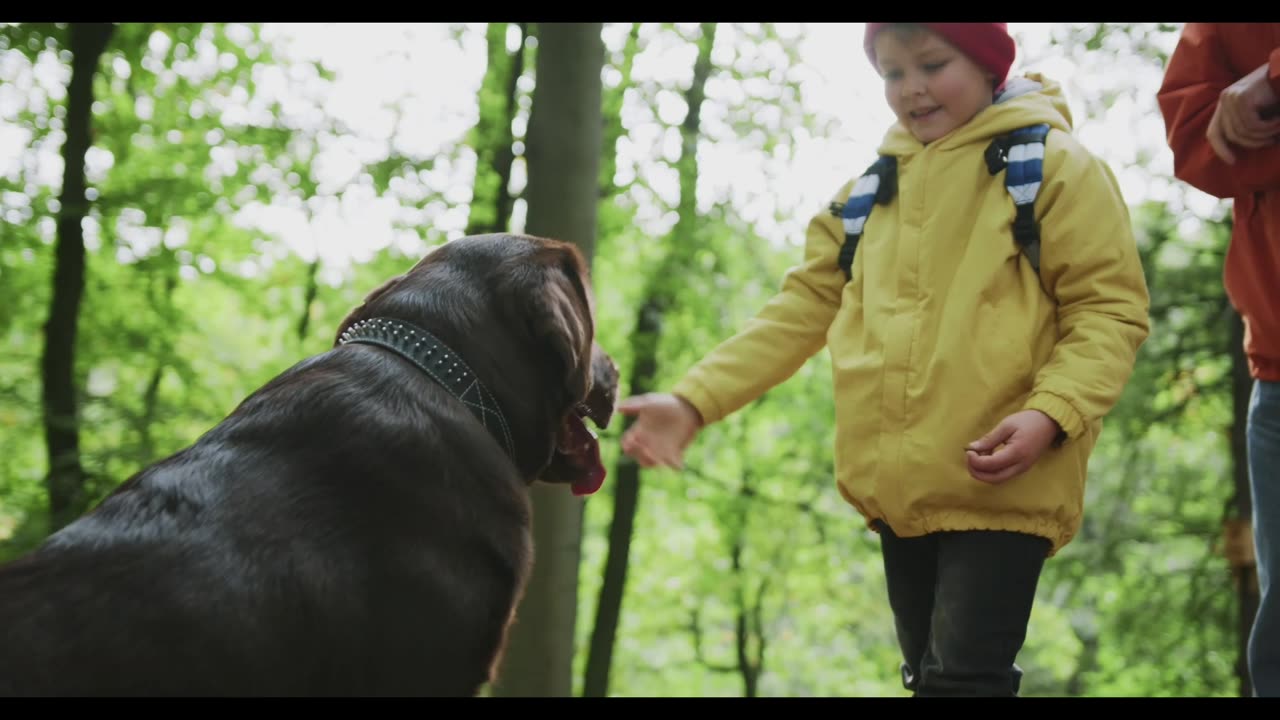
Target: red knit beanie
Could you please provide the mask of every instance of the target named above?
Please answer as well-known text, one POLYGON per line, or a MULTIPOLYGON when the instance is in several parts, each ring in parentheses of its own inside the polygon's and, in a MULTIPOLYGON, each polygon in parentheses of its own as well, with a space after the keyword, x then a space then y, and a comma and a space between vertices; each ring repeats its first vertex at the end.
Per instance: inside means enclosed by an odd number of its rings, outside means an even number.
MULTIPOLYGON (((1008 33, 1007 23, 920 23, 945 39, 972 59, 977 64, 995 75, 995 89, 1003 85, 1016 54, 1015 42, 1008 33)), ((864 48, 874 67, 878 68, 874 47, 875 36, 887 23, 867 23, 864 40, 864 48)))

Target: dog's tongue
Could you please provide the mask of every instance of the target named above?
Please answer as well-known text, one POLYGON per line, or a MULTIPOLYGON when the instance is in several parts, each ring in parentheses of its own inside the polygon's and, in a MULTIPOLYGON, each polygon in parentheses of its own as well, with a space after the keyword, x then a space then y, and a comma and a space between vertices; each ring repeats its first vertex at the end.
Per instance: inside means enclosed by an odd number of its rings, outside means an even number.
POLYGON ((563 452, 572 458, 575 469, 581 473, 580 477, 571 484, 572 493, 577 496, 591 495, 602 487, 606 475, 606 471, 601 461, 597 439, 587 428, 581 418, 571 412, 566 424, 568 432, 565 443, 568 447, 562 448, 563 452))

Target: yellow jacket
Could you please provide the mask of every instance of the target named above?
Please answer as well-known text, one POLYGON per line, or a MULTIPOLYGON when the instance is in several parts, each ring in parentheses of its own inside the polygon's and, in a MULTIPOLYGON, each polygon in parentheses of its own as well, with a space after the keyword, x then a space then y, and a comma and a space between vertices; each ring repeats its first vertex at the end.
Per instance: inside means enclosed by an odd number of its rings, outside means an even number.
MULTIPOLYGON (((1149 333, 1147 288, 1125 204, 1111 170, 1071 136, 1071 114, 1058 85, 1031 74, 1044 88, 987 107, 968 123, 925 147, 897 123, 886 134, 879 153, 898 156, 898 195, 889 205, 876 205, 865 226, 848 283, 836 260, 844 238, 841 221, 824 209, 808 225, 803 263, 786 273, 780 292, 736 335, 719 345, 672 388, 698 408, 707 424, 727 416, 791 375, 825 344, 831 352, 836 410, 835 468, 838 490, 869 522, 881 518, 903 537, 944 530, 1002 529, 1048 537, 1055 555, 1079 530, 1088 460, 1103 422, 1130 377, 1136 354, 1149 333), (1013 241, 1014 206, 1004 186, 1004 173, 989 175, 983 155, 993 136, 1042 121, 1052 126, 1045 145, 1044 179, 1035 207, 1042 242, 1039 278, 1013 241), (1040 409, 1058 422, 1068 436, 1023 474, 995 486, 970 477, 963 447, 992 430, 1005 416, 1024 409, 1040 409)), ((857 178, 851 178, 832 199, 843 204, 857 178)))

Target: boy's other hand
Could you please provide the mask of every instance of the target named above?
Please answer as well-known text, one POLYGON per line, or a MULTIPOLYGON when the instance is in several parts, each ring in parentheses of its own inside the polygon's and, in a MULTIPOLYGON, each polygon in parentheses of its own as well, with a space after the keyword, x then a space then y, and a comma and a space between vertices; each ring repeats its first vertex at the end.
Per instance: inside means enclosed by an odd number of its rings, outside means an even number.
POLYGON ((682 467, 682 454, 703 424, 702 416, 688 401, 669 393, 651 393, 630 397, 618 404, 617 411, 624 415, 635 417, 635 421, 621 438, 621 449, 639 462, 642 467, 664 466, 678 469, 682 467))
POLYGON ((995 484, 1001 483, 1020 474, 1030 468, 1051 444, 1060 430, 1058 424, 1047 415, 1037 410, 1024 410, 1006 417, 990 432, 980 439, 969 444, 965 449, 970 475, 980 481, 995 484))

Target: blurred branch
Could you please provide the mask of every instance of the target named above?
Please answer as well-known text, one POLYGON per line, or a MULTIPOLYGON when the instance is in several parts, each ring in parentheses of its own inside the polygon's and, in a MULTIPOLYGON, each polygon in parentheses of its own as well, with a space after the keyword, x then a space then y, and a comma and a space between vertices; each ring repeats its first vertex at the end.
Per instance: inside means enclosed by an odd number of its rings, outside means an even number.
POLYGON ((703 654, 702 643, 701 606, 695 606, 690 612, 690 621, 687 629, 691 632, 695 659, 697 663, 710 670, 723 673, 736 673, 738 669, 735 665, 714 663, 707 660, 703 654))

